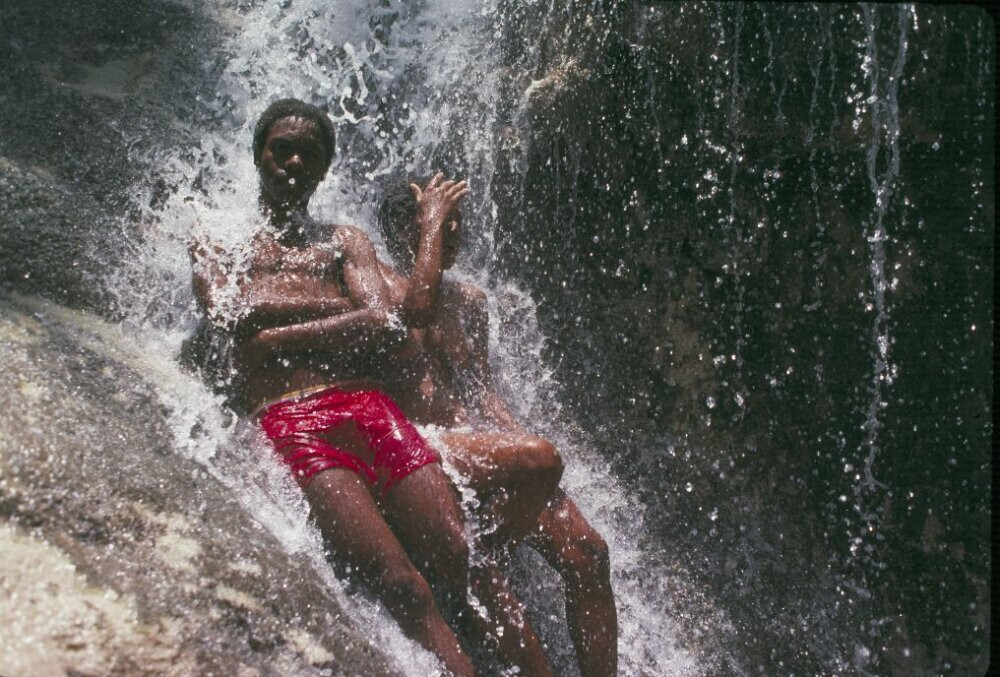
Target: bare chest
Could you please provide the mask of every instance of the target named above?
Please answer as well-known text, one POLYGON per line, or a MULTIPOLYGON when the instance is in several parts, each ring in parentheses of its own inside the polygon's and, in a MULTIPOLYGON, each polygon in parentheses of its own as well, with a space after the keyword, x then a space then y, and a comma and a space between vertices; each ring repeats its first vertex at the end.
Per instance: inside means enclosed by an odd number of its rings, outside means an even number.
POLYGON ((258 286, 263 285, 276 294, 297 297, 310 294, 321 294, 325 296, 340 296, 343 292, 343 258, 340 252, 332 247, 289 248, 270 240, 257 248, 250 269, 250 276, 258 286))

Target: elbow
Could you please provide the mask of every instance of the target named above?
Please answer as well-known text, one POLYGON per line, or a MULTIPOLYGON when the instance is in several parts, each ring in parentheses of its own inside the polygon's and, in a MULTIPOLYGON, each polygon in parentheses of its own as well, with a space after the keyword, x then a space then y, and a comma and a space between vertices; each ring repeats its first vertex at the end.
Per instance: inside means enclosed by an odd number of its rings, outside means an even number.
POLYGON ((435 315, 432 300, 428 294, 410 293, 406 298, 401 309, 403 318, 407 326, 414 328, 422 329, 428 327, 433 321, 435 315))
POLYGON ((425 329, 432 324, 434 314, 430 309, 420 308, 405 308, 402 315, 405 324, 409 327, 417 329, 425 329))

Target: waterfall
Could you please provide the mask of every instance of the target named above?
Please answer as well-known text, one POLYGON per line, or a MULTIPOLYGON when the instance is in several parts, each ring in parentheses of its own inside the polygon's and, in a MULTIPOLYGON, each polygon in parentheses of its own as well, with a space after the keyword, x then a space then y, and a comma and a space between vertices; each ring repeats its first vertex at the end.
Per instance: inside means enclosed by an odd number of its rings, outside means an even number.
MULTIPOLYGON (((620 625, 619 664, 624 675, 978 673, 988 659, 993 349, 995 30, 984 10, 972 6, 535 0, 214 0, 203 2, 54 1, 0 6, 0 210, 0 296, 5 356, 26 368, 1 394, 16 415, 31 414, 47 389, 72 400, 74 360, 102 377, 69 427, 95 412, 114 418, 102 394, 130 374, 156 388, 122 388, 110 402, 140 396, 143 412, 169 410, 169 442, 134 451, 142 424, 117 425, 131 440, 82 478, 165 451, 176 468, 195 468, 194 505, 218 484, 281 543, 268 546, 320 580, 359 631, 385 647, 398 674, 435 674, 434 659, 407 640, 380 606, 333 576, 299 490, 259 436, 239 422, 220 395, 181 366, 181 347, 201 318, 193 300, 188 246, 194 240, 218 243, 240 275, 261 220, 250 143, 254 121, 271 101, 291 95, 325 108, 336 122, 336 156, 310 207, 319 220, 360 226, 386 254, 372 223, 382 184, 399 173, 447 172, 471 182, 464 206, 465 243, 454 274, 488 292, 491 362, 500 390, 529 429, 551 440, 567 462, 563 485, 610 546, 620 625), (66 345, 66 360, 35 358, 66 345)), ((576 675, 559 581, 527 547, 514 554, 511 573, 560 675, 576 675)), ((37 444, 49 444, 45 421, 20 436, 0 427, 0 449, 0 474, 13 462, 30 495, 37 444)), ((34 536, 16 522, 20 497, 3 475, 0 514, 26 543, 34 536)), ((113 543, 86 542, 73 556, 78 566, 93 552, 125 551, 113 543)), ((106 520, 121 544, 134 534, 118 512, 106 520)), ((208 584, 198 592, 207 609, 228 608, 208 584)), ((218 646, 246 639, 234 616, 218 646)), ((61 506, 42 483, 32 506, 61 506)), ((108 493, 85 487, 82 513, 108 493)), ((240 645, 229 655, 259 661, 267 656, 240 645)), ((111 583, 149 580, 108 570, 111 583)), ((268 629, 279 645, 292 635, 268 629)), ((144 488, 162 479, 138 474, 144 488)))
MULTIPOLYGON (((495 266, 494 241, 500 236, 493 185, 501 144, 513 136, 523 151, 529 135, 523 102, 502 102, 499 46, 490 41, 508 19, 497 2, 440 3, 318 2, 271 3, 243 12, 236 37, 221 49, 227 60, 215 99, 204 102, 218 117, 195 149, 163 148, 158 158, 160 187, 146 187, 137 199, 148 227, 133 264, 114 272, 111 285, 130 325, 151 328, 166 339, 149 341, 154 354, 178 354, 181 339, 197 319, 191 298, 176 291, 190 288, 186 244, 193 238, 211 239, 245 262, 251 235, 260 221, 253 207, 257 181, 248 146, 253 122, 270 100, 290 95, 323 105, 330 101, 338 135, 337 156, 310 206, 314 216, 329 222, 356 224, 366 230, 384 253, 371 221, 377 180, 400 170, 418 174, 446 167, 450 174, 468 177, 472 191, 464 205, 467 252, 460 261, 459 275, 489 291, 493 361, 501 385, 528 426, 556 442, 568 465, 564 487, 610 544, 620 626, 620 668, 627 674, 695 674, 708 666, 671 621, 678 598, 699 596, 653 545, 644 545, 643 508, 611 473, 560 403, 542 352, 544 341, 531 294, 495 266), (134 294, 136 277, 147 280, 140 297, 134 294), (160 203, 150 197, 165 184, 167 195, 160 203)), ((162 380, 164 400, 171 406, 179 450, 197 459, 241 497, 241 501, 293 551, 312 551, 318 574, 338 588, 324 561, 318 537, 305 521, 305 505, 259 438, 238 433, 220 409, 219 400, 178 372, 162 380)), ((561 675, 577 671, 565 624, 558 581, 534 553, 521 552, 514 575, 561 675)), ((364 600, 348 604, 356 623, 382 636, 406 674, 427 675, 428 661, 408 658, 422 653, 364 600)), ((720 623, 704 600, 703 627, 720 623)), ((526 63, 524 75, 537 69, 526 63)))

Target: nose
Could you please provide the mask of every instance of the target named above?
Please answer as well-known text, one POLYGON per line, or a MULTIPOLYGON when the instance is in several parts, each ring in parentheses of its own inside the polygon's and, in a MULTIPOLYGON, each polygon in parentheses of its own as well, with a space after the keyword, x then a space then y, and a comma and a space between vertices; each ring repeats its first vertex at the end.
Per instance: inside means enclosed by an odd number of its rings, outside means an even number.
POLYGON ((304 171, 304 163, 301 157, 298 153, 292 153, 287 159, 285 163, 285 170, 289 172, 294 172, 298 173, 304 171))

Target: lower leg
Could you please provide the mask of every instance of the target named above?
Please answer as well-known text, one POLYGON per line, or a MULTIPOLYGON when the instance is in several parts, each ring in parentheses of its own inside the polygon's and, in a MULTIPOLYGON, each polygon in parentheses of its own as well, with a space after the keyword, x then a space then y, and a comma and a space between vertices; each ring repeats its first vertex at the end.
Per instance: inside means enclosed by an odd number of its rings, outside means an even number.
POLYGON ((480 641, 485 644, 491 640, 496 644, 498 657, 505 666, 518 668, 521 674, 533 677, 547 677, 553 674, 551 666, 541 643, 525 615, 522 604, 510 588, 503 574, 494 563, 475 567, 471 575, 472 592, 486 610, 487 619, 479 616, 476 609, 469 609, 469 613, 473 616, 474 626, 480 641))
POLYGON ((478 565, 470 573, 468 545, 464 533, 464 525, 454 489, 439 464, 424 467, 408 476, 391 489, 383 500, 386 513, 411 557, 439 593, 467 616, 473 641, 482 646, 488 645, 491 638, 497 642, 499 659, 506 665, 519 668, 522 674, 543 677, 551 675, 551 668, 540 643, 525 615, 520 602, 509 588, 505 577, 495 565, 478 565), (469 587, 486 611, 486 620, 470 603, 468 597, 469 587))
POLYGON ((581 673, 585 677, 600 677, 617 674, 617 614, 610 579, 610 568, 607 547, 603 539, 587 522, 575 504, 561 490, 540 516, 537 531, 533 535, 531 543, 557 571, 563 579, 566 599, 566 617, 581 673))

